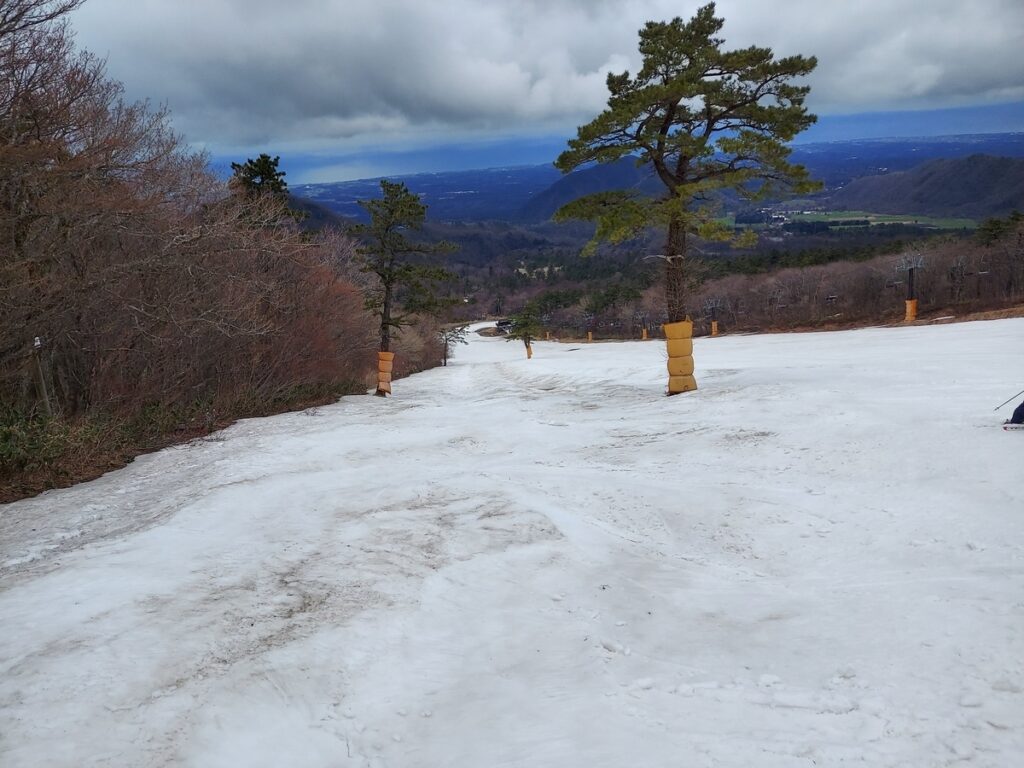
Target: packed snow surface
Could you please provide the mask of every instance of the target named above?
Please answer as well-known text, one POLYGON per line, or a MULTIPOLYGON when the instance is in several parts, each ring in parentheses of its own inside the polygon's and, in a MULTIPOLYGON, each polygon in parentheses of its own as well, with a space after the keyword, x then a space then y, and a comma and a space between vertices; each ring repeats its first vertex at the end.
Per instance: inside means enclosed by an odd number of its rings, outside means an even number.
POLYGON ((1024 434, 998 428, 1013 406, 992 409, 1024 384, 1024 319, 938 326, 698 339, 695 351, 700 391, 666 399, 662 343, 539 344, 531 361, 520 343, 474 336, 449 366, 396 382, 394 398, 353 397, 311 411, 245 421, 203 440, 150 455, 93 482, 0 508, 0 766, 303 766, 603 767, 1024 766, 1024 434))

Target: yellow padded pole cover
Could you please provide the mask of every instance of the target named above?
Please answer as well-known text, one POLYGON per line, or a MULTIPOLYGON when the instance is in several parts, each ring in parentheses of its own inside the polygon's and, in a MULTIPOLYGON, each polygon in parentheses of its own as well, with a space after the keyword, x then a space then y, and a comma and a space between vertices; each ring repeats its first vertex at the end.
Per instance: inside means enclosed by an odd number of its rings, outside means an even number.
POLYGON ((694 377, 691 375, 687 376, 669 376, 669 394, 677 394, 696 390, 698 388, 694 377))
POLYGON ((664 324, 664 329, 668 354, 668 366, 669 378, 668 391, 670 395, 696 390, 697 386, 693 373, 694 367, 692 352, 693 345, 692 338, 693 322, 688 319, 679 322, 664 324))
POLYGON ((911 299, 905 301, 906 307, 905 322, 915 322, 917 315, 918 303, 918 299, 911 299))
POLYGON ((666 343, 669 357, 671 358, 680 357, 687 357, 692 356, 693 346, 693 340, 688 338, 686 339, 667 339, 666 343))
POLYGON ((391 393, 391 384, 393 365, 395 354, 391 352, 378 352, 377 393, 391 393))
POLYGON ((668 323, 663 326, 666 339, 687 339, 692 338, 692 331, 693 325, 692 321, 686 320, 673 323, 668 323))
POLYGON ((692 356, 684 357, 670 357, 668 361, 668 371, 671 376, 692 376, 694 369, 694 364, 692 356))
POLYGON ((714 319, 711 323, 711 337, 717 337, 719 332, 718 329, 718 321, 714 319))

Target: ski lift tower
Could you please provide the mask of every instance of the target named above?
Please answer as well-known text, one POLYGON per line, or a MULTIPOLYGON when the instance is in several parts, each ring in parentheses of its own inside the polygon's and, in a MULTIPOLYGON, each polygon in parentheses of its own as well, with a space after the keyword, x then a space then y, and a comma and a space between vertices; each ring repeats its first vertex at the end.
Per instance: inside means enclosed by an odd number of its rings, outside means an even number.
POLYGON ((907 287, 905 305, 905 317, 904 322, 909 323, 914 322, 917 316, 918 302, 915 281, 915 271, 924 267, 924 257, 919 254, 905 254, 897 261, 896 272, 907 272, 907 278, 906 283, 907 287))

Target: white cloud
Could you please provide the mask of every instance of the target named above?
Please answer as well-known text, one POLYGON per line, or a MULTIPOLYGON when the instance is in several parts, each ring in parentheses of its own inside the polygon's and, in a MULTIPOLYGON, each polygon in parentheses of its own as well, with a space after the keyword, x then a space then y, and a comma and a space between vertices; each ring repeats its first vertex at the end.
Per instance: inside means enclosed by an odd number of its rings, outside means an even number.
MULTIPOLYGON (((295 0, 287 4, 269 0, 90 0, 72 19, 83 46, 108 57, 110 74, 124 82, 131 96, 169 103, 177 125, 190 140, 212 146, 268 143, 325 146, 342 141, 380 142, 436 134, 448 137, 482 135, 495 131, 571 131, 604 107, 606 72, 637 68, 636 31, 647 20, 690 15, 699 4, 664 0, 346 0, 295 0)), ((1024 89, 1024 7, 1018 0, 863 0, 856 2, 720 0, 726 46, 769 45, 779 54, 817 54, 820 64, 812 79, 811 107, 821 113, 954 106, 1020 98, 1024 89)))

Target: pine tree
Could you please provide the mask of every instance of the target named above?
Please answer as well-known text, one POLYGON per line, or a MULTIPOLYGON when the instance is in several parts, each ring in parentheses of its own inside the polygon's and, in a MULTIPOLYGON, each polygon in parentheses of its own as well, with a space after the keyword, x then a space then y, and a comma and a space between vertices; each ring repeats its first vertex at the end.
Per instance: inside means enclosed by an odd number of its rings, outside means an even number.
POLYGON ((255 160, 250 158, 243 164, 231 162, 233 174, 231 185, 249 195, 256 196, 269 195, 282 200, 286 200, 288 195, 287 183, 283 180, 287 173, 278 169, 280 157, 276 156, 272 158, 267 154, 262 153, 255 160))
POLYGON ((362 242, 357 251, 362 263, 361 271, 376 275, 379 283, 367 298, 366 306, 380 318, 380 352, 390 352, 392 332, 410 324, 416 314, 434 314, 451 302, 438 296, 438 284, 457 278, 452 273, 425 260, 429 255, 452 250, 453 246, 446 242, 432 243, 415 242, 406 237, 406 232, 419 230, 425 221, 426 207, 417 195, 410 192, 404 184, 381 180, 382 199, 360 201, 359 205, 369 214, 370 223, 352 226, 349 231, 362 242))
POLYGON ((596 234, 587 249, 591 253, 599 241, 622 242, 653 226, 665 229, 666 309, 670 323, 685 318, 685 296, 692 278, 687 263, 692 237, 730 239, 733 232, 715 220, 711 197, 720 190, 733 190, 745 199, 758 199, 781 190, 807 192, 817 188, 804 167, 788 163, 790 150, 785 144, 816 121, 803 105, 810 87, 791 85, 791 79, 809 74, 817 66, 815 57, 793 56, 777 59, 769 48, 752 47, 727 52, 718 36, 724 21, 714 15, 715 3, 708 3, 687 22, 678 17, 667 23, 649 21, 638 34, 643 66, 634 78, 628 72, 607 75, 608 108, 582 128, 554 164, 565 173, 591 162, 612 162, 631 155, 652 168, 666 191, 656 199, 625 190, 591 194, 566 205, 555 214, 558 220, 583 219, 597 222, 596 234))
POLYGON ((528 358, 532 358, 532 343, 543 331, 543 326, 541 322, 539 309, 535 302, 529 302, 511 317, 512 323, 506 341, 521 340, 526 348, 528 358))
POLYGON ((467 334, 469 325, 463 324, 445 327, 438 333, 438 337, 442 344, 443 352, 443 365, 447 367, 447 361, 454 353, 454 347, 459 344, 463 345, 468 344, 467 334))

